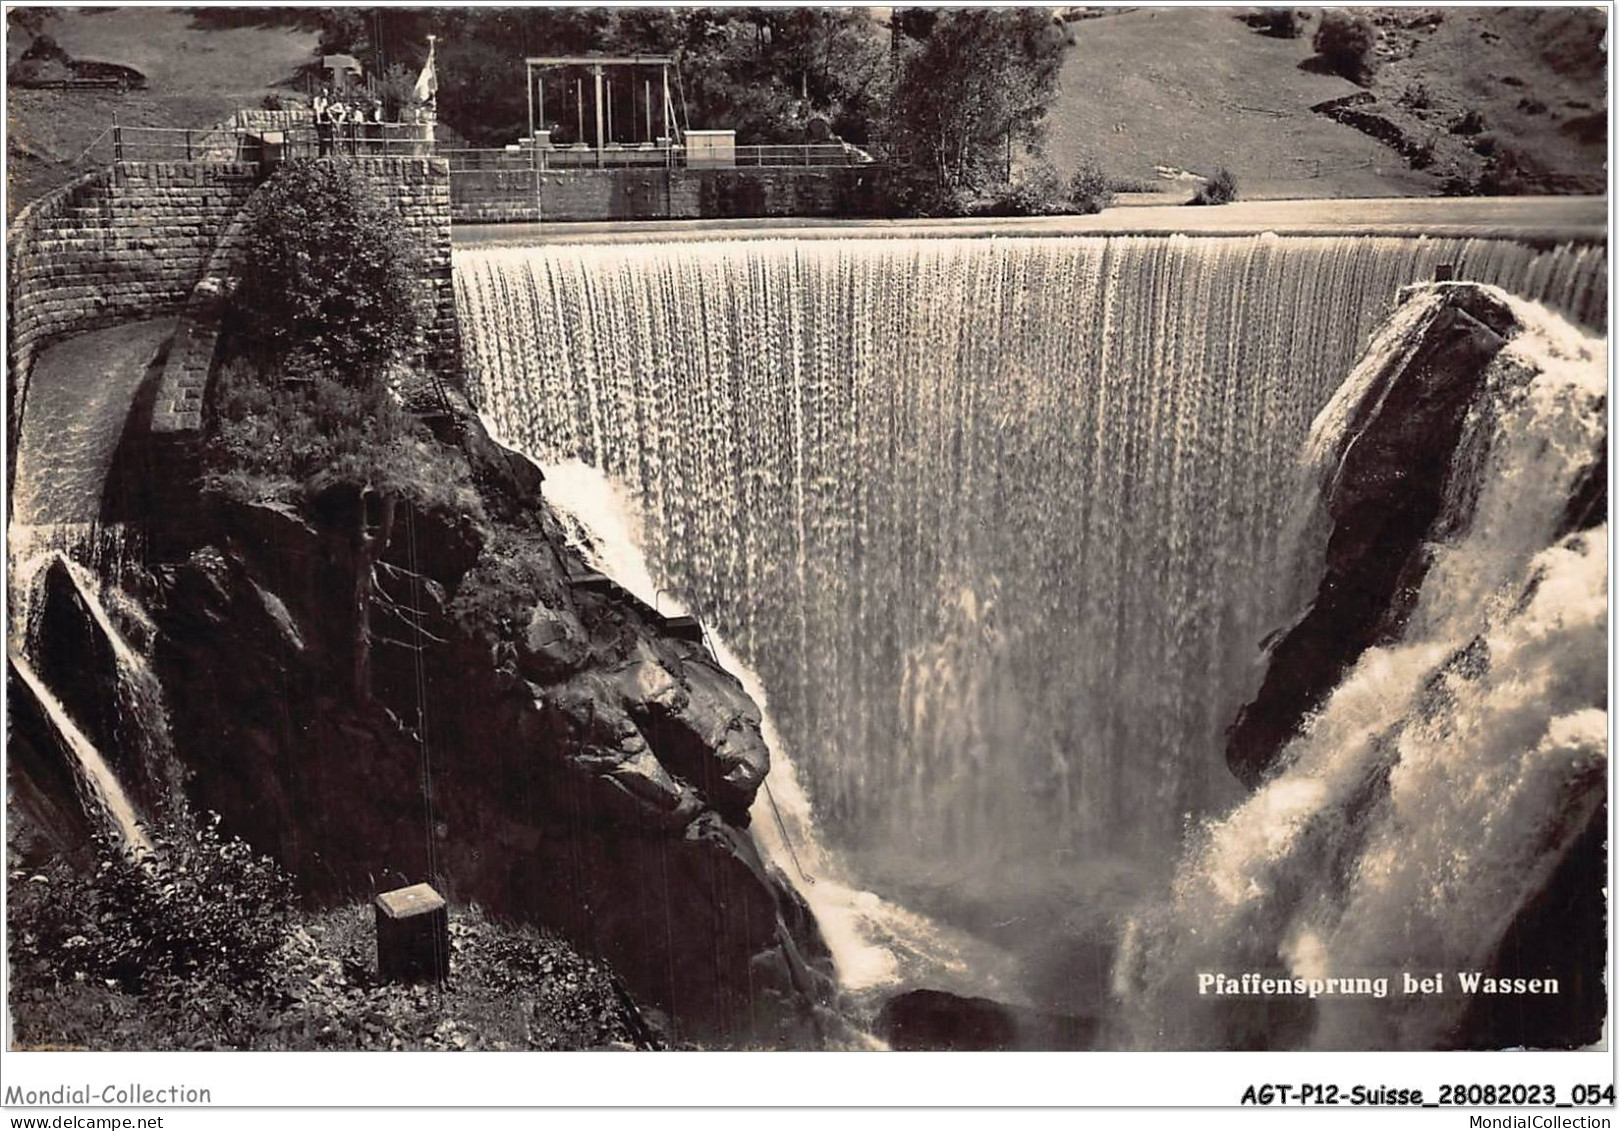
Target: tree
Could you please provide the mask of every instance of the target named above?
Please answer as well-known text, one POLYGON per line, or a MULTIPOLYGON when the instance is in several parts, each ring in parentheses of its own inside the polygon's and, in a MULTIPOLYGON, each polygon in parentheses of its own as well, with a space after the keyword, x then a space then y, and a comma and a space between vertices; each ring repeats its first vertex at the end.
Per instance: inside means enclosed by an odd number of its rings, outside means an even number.
POLYGON ((388 365, 413 350, 421 317, 419 252, 399 216, 348 162, 307 160, 288 163, 252 197, 248 208, 244 270, 234 303, 236 322, 250 352, 262 362, 298 377, 325 376, 355 389, 375 385, 388 365))
POLYGON ((1230 203, 1238 199, 1239 187, 1235 175, 1224 166, 1220 166, 1200 187, 1193 197, 1188 203, 1194 205, 1217 205, 1230 203))
POLYGON ((991 180, 1003 179, 1006 152, 1014 143, 1037 150, 1043 138, 1045 117, 1054 96, 1065 37, 1045 13, 1032 9, 942 9, 929 22, 909 15, 907 26, 929 28, 921 40, 900 43, 897 79, 888 114, 886 137, 892 155, 924 172, 939 190, 949 193, 978 190, 991 180))

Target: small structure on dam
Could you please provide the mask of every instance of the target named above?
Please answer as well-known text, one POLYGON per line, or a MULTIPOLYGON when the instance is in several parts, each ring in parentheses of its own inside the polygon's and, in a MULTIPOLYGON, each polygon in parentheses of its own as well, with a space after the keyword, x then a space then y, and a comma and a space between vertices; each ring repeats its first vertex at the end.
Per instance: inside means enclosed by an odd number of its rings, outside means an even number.
POLYGON ((595 167, 606 167, 611 147, 615 165, 637 164, 636 155, 650 156, 649 164, 666 164, 665 150, 678 140, 679 130, 670 93, 669 70, 676 60, 666 55, 639 55, 619 56, 575 55, 525 58, 529 121, 528 134, 521 144, 543 150, 551 163, 560 165, 583 152, 593 154, 595 167), (566 149, 555 144, 569 123, 569 105, 573 106, 571 144, 566 149), (590 74, 591 133, 587 136, 586 81, 579 71, 590 74), (547 80, 552 89, 552 125, 547 125, 547 80), (656 69, 658 77, 656 88, 650 75, 656 69), (614 114, 616 105, 620 109, 616 130, 614 114), (656 112, 654 108, 654 92, 658 95, 656 112))

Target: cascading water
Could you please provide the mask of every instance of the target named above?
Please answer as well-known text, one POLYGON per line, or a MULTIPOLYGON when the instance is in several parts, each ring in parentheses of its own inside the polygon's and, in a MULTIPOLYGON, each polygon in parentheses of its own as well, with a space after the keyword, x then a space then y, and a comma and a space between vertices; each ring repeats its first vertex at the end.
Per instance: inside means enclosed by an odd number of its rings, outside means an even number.
POLYGON ((92 820, 100 820, 126 851, 137 853, 151 851, 151 845, 142 828, 136 810, 115 773, 97 748, 82 732, 61 703, 23 657, 12 653, 11 666, 45 714, 66 758, 79 792, 81 805, 92 820))
MULTIPOLYGON (((833 955, 841 987, 855 995, 888 987, 906 978, 926 978, 931 984, 997 994, 1006 999, 1018 999, 1014 965, 1006 954, 853 886, 843 873, 842 864, 823 849, 794 765, 774 725, 766 692, 758 677, 717 634, 708 634, 718 663, 737 677, 762 711, 762 732, 773 758, 769 775, 749 814, 753 833, 764 854, 805 896, 833 955)), ((577 462, 546 467, 547 501, 568 526, 573 544, 591 563, 645 603, 671 615, 689 611, 677 597, 655 584, 641 550, 640 524, 621 490, 599 471, 577 462)))
MULTIPOLYGON (((1366 652, 1283 755, 1285 767, 1234 813, 1210 825, 1179 868, 1170 902, 1132 922, 1118 972, 1118 994, 1131 1005, 1131 1038, 1148 1045, 1229 1047, 1252 1039, 1323 1047, 1422 1048, 1448 1042, 1469 1001, 1455 986, 1444 996, 1327 996, 1295 1009, 1290 1036, 1263 1000, 1201 1001, 1191 992, 1201 971, 1258 971, 1306 979, 1342 974, 1482 971, 1514 915, 1542 886, 1603 803, 1607 764, 1607 527, 1555 538, 1572 489, 1605 445, 1605 347, 1530 304, 1512 302, 1523 330, 1485 372, 1493 411, 1475 410, 1453 470, 1440 528, 1452 531, 1429 570, 1402 641, 1366 652)), ((1366 385, 1388 352, 1405 346, 1403 319, 1418 316, 1431 294, 1397 317, 1314 425, 1305 463, 1324 485, 1366 385)), ((1600 971, 1602 954, 1584 957, 1600 971)))
POLYGON ((827 837, 865 881, 1027 939, 1054 925, 1025 922, 1029 908, 1086 905, 1094 920, 1118 908, 1112 889, 1149 883, 1173 863, 1190 820, 1229 808, 1239 797, 1219 758, 1222 731, 1259 679, 1257 642, 1298 599, 1288 517, 1306 482, 1297 456, 1310 424, 1404 284, 1430 276, 1438 263, 1586 315, 1602 294, 1602 250, 1539 252, 1508 241, 1257 237, 776 242, 457 250, 456 283, 470 389, 500 436, 546 463, 582 459, 624 486, 643 519, 643 548, 658 584, 683 587, 769 689, 773 718, 827 837))

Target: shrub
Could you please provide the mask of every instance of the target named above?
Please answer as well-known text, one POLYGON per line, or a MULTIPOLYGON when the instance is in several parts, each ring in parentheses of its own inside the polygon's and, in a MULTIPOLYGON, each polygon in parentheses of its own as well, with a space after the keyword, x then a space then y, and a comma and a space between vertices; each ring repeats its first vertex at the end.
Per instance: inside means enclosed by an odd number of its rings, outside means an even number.
POLYGON ((1110 192, 1114 194, 1158 194, 1165 191, 1165 183, 1158 179, 1127 176, 1110 177, 1109 186, 1110 192))
POLYGON ((1264 34, 1279 38, 1297 38, 1301 31, 1299 20, 1296 10, 1290 7, 1274 7, 1264 9, 1261 15, 1261 27, 1264 34))
POLYGON ((250 352, 266 367, 278 365, 293 376, 323 376, 355 388, 375 383, 390 363, 413 351, 420 322, 419 254, 400 217, 350 165, 339 160, 289 162, 253 196, 248 209, 243 276, 233 305, 237 329, 250 352))
POLYGON ((985 214, 1003 216, 1034 216, 1060 214, 1069 211, 1066 188, 1054 167, 1046 159, 1030 163, 1016 171, 1011 182, 996 193, 980 211, 985 214))
POLYGON ((1432 96, 1425 83, 1417 80, 1408 84, 1398 100, 1399 104, 1415 111, 1425 110, 1432 107, 1432 96))
POLYGON ((1068 183, 1067 200, 1072 210, 1082 214, 1090 214, 1099 212, 1113 203, 1114 191, 1111 183, 1099 162, 1089 156, 1082 156, 1078 161, 1068 183))
POLYGON ((423 424, 405 411, 385 382, 358 387, 324 375, 293 380, 238 359, 223 366, 215 390, 215 424, 205 455, 208 480, 215 489, 248 500, 276 497, 291 499, 317 471, 369 485, 389 495, 414 501, 426 508, 445 507, 478 517, 484 513, 465 461, 433 440, 423 424))
POLYGON ((1376 26, 1364 15, 1339 9, 1332 9, 1324 13, 1313 42, 1313 48, 1331 70, 1359 84, 1366 85, 1376 66, 1375 49, 1378 37, 1376 26))
POLYGON ((64 865, 30 878, 13 873, 11 889, 12 956, 34 979, 62 982, 91 980, 137 994, 177 979, 197 984, 217 983, 230 993, 262 983, 285 932, 292 891, 290 881, 273 861, 255 854, 245 842, 220 836, 217 816, 197 824, 180 817, 149 832, 155 852, 135 857, 104 838, 97 843, 98 866, 93 878, 82 877, 64 865))
POLYGON ((1193 205, 1217 205, 1229 203, 1238 199, 1239 191, 1236 176, 1222 165, 1202 184, 1189 203, 1193 205))
POLYGON ((395 64, 388 68, 378 85, 378 91, 386 121, 393 122, 405 121, 411 108, 418 105, 415 93, 416 75, 401 65, 395 64))

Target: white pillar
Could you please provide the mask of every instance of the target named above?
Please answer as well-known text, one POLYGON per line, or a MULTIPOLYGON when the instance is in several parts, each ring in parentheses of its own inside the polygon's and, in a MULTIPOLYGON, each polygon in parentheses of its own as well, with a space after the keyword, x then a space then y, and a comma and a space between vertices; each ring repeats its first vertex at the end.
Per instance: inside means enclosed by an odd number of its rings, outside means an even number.
POLYGON ((605 163, 605 148, 603 130, 604 119, 602 98, 603 88, 603 74, 601 65, 597 64, 593 67, 594 81, 597 164, 601 168, 605 163))

